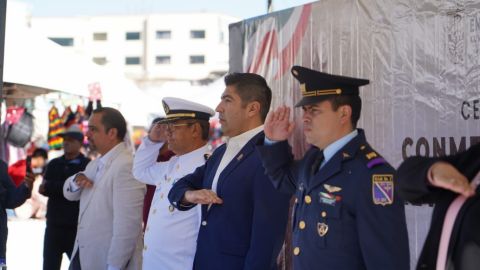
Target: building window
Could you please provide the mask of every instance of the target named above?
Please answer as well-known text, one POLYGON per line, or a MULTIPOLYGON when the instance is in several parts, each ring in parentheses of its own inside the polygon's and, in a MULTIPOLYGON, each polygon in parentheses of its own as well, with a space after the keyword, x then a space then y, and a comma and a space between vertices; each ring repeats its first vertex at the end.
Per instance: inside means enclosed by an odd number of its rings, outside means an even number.
POLYGON ((105 32, 101 33, 93 33, 93 40, 98 41, 106 41, 107 39, 107 33, 103 33, 105 32))
POLYGON ((220 43, 224 43, 225 41, 225 33, 222 31, 220 31, 219 36, 219 41, 220 43))
POLYGON ((140 57, 126 57, 125 60, 125 64, 128 65, 140 65, 140 57))
POLYGON ((59 38, 49 37, 49 39, 62 46, 73 46, 74 44, 74 39, 72 38, 68 38, 62 37, 64 38, 59 38))
POLYGON ((108 62, 107 61, 106 57, 95 57, 91 60, 94 60, 92 61, 99 65, 104 65, 108 62))
POLYGON ((126 40, 140 40, 140 32, 127 32, 126 35, 126 40))
POLYGON ((171 57, 169 56, 156 56, 156 64, 170 64, 171 62, 171 57))
POLYGON ((193 39, 205 39, 205 30, 191 30, 190 33, 190 38, 193 39))
POLYGON ((203 55, 191 55, 190 58, 190 64, 204 64, 205 62, 205 56, 203 55))
POLYGON ((171 39, 171 31, 169 30, 163 30, 159 31, 156 31, 156 39, 171 39))

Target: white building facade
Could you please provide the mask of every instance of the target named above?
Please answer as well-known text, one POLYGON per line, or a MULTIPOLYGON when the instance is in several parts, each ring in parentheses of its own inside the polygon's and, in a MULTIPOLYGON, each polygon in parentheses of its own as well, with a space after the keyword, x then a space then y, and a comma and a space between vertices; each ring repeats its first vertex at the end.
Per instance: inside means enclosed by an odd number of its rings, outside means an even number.
POLYGON ((164 81, 190 81, 194 83, 205 83, 220 76, 228 71, 228 25, 239 20, 235 17, 213 13, 170 13, 162 14, 115 16, 63 17, 32 17, 31 22, 33 29, 65 47, 89 56, 95 63, 112 66, 124 72, 127 77, 136 81, 139 86, 144 89, 161 85, 164 81))

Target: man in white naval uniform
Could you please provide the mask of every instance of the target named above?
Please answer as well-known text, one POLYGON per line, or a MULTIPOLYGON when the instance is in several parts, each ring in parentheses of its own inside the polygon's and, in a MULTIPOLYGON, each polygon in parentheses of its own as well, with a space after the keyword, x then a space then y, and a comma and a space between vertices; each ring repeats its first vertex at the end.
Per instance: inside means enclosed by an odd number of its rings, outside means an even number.
POLYGON ((168 162, 156 162, 159 150, 163 144, 157 126, 151 129, 148 136, 144 138, 135 155, 133 169, 133 174, 135 178, 144 183, 157 186, 155 192, 150 209, 148 221, 146 225, 144 240, 143 265, 144 270, 158 269, 167 270, 191 270, 193 266, 193 261, 195 254, 197 237, 199 229, 201 212, 199 207, 191 211, 178 211, 169 202, 167 196, 170 189, 177 179, 191 173, 198 167, 204 164, 208 153, 207 144, 209 129, 209 118, 215 114, 211 108, 187 100, 166 97, 162 100, 167 118, 159 123, 167 123, 166 135, 168 146, 175 154, 168 162))

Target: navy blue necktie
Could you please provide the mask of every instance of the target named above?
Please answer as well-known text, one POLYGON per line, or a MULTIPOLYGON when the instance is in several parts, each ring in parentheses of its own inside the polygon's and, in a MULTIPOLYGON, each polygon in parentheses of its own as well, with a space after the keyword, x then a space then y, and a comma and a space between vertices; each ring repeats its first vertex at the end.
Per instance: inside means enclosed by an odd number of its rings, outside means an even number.
POLYGON ((318 171, 320 166, 324 159, 323 151, 320 151, 317 155, 317 156, 312 164, 311 169, 311 175, 313 175, 318 171))

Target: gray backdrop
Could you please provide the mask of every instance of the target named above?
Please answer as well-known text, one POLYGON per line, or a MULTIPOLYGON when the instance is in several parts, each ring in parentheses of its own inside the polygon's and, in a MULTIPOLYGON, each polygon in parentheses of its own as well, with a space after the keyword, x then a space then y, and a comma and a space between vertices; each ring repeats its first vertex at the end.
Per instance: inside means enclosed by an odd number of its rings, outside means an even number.
MULTIPOLYGON (((455 153, 466 148, 480 140, 480 1, 421 1, 326 0, 246 20, 230 26, 230 71, 255 72, 266 77, 274 93, 272 107, 282 104, 293 106, 300 98, 298 84, 290 74, 291 65, 300 65, 331 73, 370 79, 371 84, 361 89, 363 107, 359 127, 364 128, 370 142, 395 168, 408 156, 417 155, 436 156, 455 153)), ((409 233, 412 266, 415 264, 429 225, 431 206, 420 207, 408 205, 406 210, 409 233)), ((290 141, 297 157, 301 157, 306 148, 301 129, 297 129, 290 141)), ((294 113, 294 117, 300 127, 301 110, 297 109, 294 113)))

